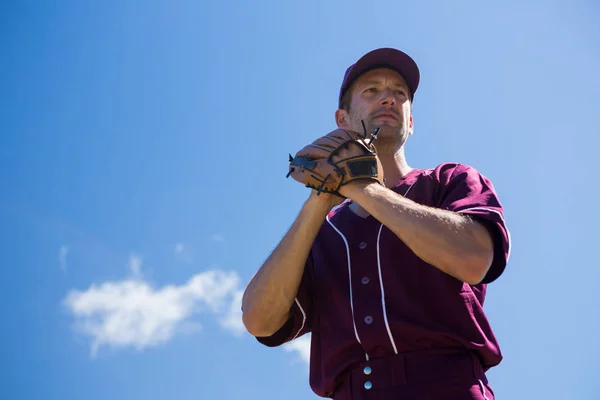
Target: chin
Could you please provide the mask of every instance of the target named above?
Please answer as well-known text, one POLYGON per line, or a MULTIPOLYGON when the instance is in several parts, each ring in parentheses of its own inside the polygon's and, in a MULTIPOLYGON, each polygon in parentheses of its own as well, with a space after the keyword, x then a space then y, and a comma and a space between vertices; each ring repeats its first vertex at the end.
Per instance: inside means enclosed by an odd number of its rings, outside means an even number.
POLYGON ((385 124, 379 124, 371 131, 373 131, 378 128, 380 129, 379 134, 379 135, 392 136, 396 137, 400 134, 402 129, 398 126, 393 125, 384 123, 385 124))

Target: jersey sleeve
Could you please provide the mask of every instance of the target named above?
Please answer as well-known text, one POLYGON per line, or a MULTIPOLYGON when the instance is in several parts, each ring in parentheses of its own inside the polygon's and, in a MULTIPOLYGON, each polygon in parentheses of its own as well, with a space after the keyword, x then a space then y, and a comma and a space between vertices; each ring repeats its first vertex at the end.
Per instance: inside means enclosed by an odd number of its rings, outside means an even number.
POLYGON ((279 330, 272 335, 267 337, 255 337, 262 344, 269 347, 276 347, 291 341, 312 331, 313 308, 312 283, 313 276, 312 271, 312 257, 309 255, 299 287, 297 294, 291 308, 288 320, 279 330))
POLYGON ((491 181, 474 168, 460 164, 448 164, 439 169, 439 176, 441 187, 438 202, 440 208, 468 215, 484 225, 491 234, 494 244, 494 257, 491 267, 481 283, 490 283, 497 279, 504 271, 510 255, 510 234, 505 221, 503 207, 491 181))

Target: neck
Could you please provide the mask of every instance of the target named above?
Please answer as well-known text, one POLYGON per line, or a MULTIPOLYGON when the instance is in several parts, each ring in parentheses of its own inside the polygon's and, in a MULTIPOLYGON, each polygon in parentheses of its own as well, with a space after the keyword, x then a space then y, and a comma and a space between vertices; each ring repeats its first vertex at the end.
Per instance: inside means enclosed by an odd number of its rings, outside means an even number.
POLYGON ((377 153, 383 168, 385 181, 387 187, 392 187, 402 178, 412 171, 412 168, 407 163, 404 152, 404 148, 403 146, 392 152, 383 151, 377 153))
MULTIPOLYGON (((403 146, 394 151, 386 152, 385 150, 381 151, 378 147, 378 156, 383 168, 386 188, 392 187, 402 178, 412 171, 412 168, 407 164, 404 153, 404 148, 403 146)), ((370 214, 357 203, 352 200, 349 205, 350 210, 360 217, 365 218, 370 214)))

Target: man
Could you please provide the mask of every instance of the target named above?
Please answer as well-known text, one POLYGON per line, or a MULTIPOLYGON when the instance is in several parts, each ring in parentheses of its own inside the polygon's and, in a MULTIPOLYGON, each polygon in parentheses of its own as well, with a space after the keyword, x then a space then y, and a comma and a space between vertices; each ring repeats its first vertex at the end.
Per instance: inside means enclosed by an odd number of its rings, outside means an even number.
MULTIPOLYGON (((346 70, 339 95, 339 108, 335 113, 337 128, 329 137, 341 138, 345 132, 355 132, 380 130, 374 144, 385 179, 385 186, 371 180, 359 180, 340 187, 338 196, 313 190, 287 233, 248 285, 243 298, 243 319, 247 330, 266 346, 279 346, 311 331, 310 384, 316 395, 338 399, 494 399, 484 371, 500 363, 503 356, 482 308, 487 286, 502 274, 509 256, 509 234, 503 216, 503 209, 491 182, 472 167, 454 163, 443 163, 434 168, 422 170, 409 167, 405 157, 405 143, 413 131, 412 104, 420 79, 419 68, 409 56, 397 49, 383 48, 367 53, 346 70)), ((323 157, 322 151, 316 147, 310 157, 323 157)))

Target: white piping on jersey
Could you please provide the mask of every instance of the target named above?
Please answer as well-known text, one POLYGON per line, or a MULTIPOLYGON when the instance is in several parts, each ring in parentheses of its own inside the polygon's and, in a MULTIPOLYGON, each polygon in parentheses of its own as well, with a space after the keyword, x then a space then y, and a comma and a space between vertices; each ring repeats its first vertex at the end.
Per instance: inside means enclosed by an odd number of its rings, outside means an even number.
POLYGON ((381 270, 380 251, 379 241, 383 226, 383 224, 381 224, 378 234, 377 241, 377 258, 378 272, 381 291, 381 299, 385 325, 386 327, 389 338, 395 353, 398 354, 397 348, 388 322, 387 313, 386 309, 384 288, 383 283, 381 270))
POLYGON ((306 314, 297 298, 295 298, 295 301, 299 308, 303 316, 302 324, 300 328, 296 333, 295 335, 291 340, 297 339, 296 338, 302 330, 304 328, 306 320, 306 314))
MULTIPOLYGON (((389 338, 395 353, 398 354, 397 348, 390 328, 387 315, 387 311, 385 301, 385 295, 382 274, 381 270, 380 247, 380 238, 382 230, 384 225, 381 223, 379 230, 377 238, 377 262, 379 279, 381 291, 381 298, 384 321, 389 338)), ((416 180, 407 190, 404 195, 405 198, 407 195, 416 182, 416 180)))
POLYGON ((479 378, 478 381, 483 395, 485 400, 489 400, 489 399, 486 394, 486 390, 484 385, 482 381, 479 378))
POLYGON ((403 197, 406 197, 407 196, 409 192, 412 188, 417 182, 417 180, 408 188, 403 197))
POLYGON ((473 208, 469 208, 458 211, 458 213, 462 213, 466 211, 477 210, 492 212, 498 215, 502 221, 507 232, 508 239, 508 243, 507 262, 509 261, 511 250, 511 236, 505 221, 502 215, 499 211, 492 209, 484 207, 471 207, 473 208))
MULTIPOLYGON (((346 248, 349 279, 349 290, 352 319, 355 336, 358 342, 362 346, 358 333, 355 321, 354 309, 353 304, 352 278, 351 271, 351 262, 349 246, 347 240, 341 231, 330 221, 329 216, 327 216, 326 219, 327 221, 333 228, 342 238, 345 244, 346 248)), ((365 356, 367 361, 369 361, 369 356, 367 352, 365 352, 365 356)))

